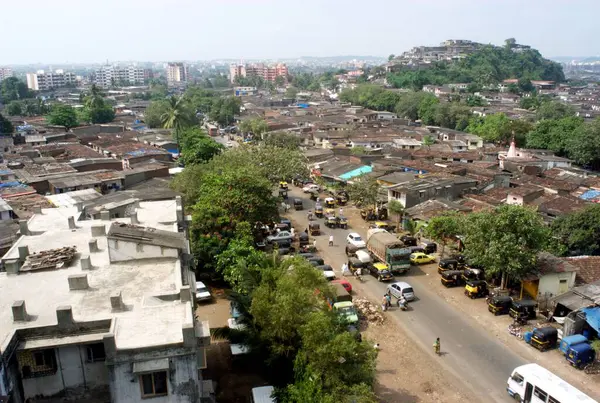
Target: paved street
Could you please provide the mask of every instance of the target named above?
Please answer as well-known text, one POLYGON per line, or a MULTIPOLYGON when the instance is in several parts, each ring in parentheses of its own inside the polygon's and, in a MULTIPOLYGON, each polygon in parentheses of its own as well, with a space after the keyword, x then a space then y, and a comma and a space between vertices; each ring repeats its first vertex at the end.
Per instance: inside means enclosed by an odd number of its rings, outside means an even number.
MULTIPOLYGON (((386 314, 405 330, 414 342, 433 356, 432 345, 436 337, 441 337, 442 357, 436 357, 444 367, 462 381, 483 401, 491 401, 502 402, 511 401, 505 390, 506 380, 515 367, 527 362, 508 349, 484 329, 480 328, 465 315, 455 309, 428 287, 426 280, 428 275, 437 275, 435 264, 419 267, 413 267, 408 275, 398 278, 411 284, 415 291, 418 300, 411 303, 410 311, 403 312, 395 308, 386 314)), ((320 256, 339 273, 341 266, 347 259, 344 252, 345 238, 349 232, 357 232, 366 238, 366 229, 349 228, 349 230, 331 229, 324 227, 322 219, 317 219, 324 234, 316 238, 320 256), (327 247, 329 234, 334 234, 335 247, 327 247)), ((387 284, 378 282, 374 277, 367 275, 362 287, 366 292, 366 296, 374 302, 379 302, 384 293, 387 284)), ((293 210, 289 213, 293 220, 306 227, 306 215, 308 208, 313 209, 315 204, 305 196, 299 188, 291 188, 289 204, 295 197, 303 198, 306 210, 297 212, 293 210)))

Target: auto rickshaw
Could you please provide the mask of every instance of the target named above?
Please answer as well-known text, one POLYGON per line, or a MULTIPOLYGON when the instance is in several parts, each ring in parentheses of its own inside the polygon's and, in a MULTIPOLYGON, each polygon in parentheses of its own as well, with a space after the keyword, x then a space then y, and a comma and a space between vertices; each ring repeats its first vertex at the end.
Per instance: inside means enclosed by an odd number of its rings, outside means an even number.
POLYGON ((504 314, 508 314, 510 309, 512 305, 512 298, 509 296, 493 296, 488 304, 488 310, 496 316, 504 314))
POLYGON ((343 229, 347 229, 348 227, 348 219, 344 216, 338 216, 338 227, 343 229))
POLYGON ((484 280, 485 277, 484 272, 480 269, 466 268, 463 272, 462 279, 466 282, 474 280, 484 280))
POLYGON ((348 201, 348 197, 346 192, 338 192, 336 196, 336 200, 337 204, 342 205, 346 205, 348 201))
POLYGON ((287 200, 288 198, 288 191, 285 189, 279 189, 279 198, 280 196, 283 200, 287 200))
POLYGON ((310 223, 308 228, 311 236, 320 234, 320 227, 318 223, 310 223))
POLYGON ((533 347, 543 352, 556 347, 558 339, 558 332, 556 328, 547 326, 549 327, 534 328, 530 343, 533 347))
POLYGON ((330 228, 337 228, 338 226, 338 218, 333 215, 328 215, 325 220, 325 226, 329 227, 330 228))
POLYGON ((441 275, 441 284, 448 288, 453 287, 460 286, 464 284, 464 279, 463 281, 462 276, 463 270, 445 270, 441 275))
POLYGON ((335 208, 335 199, 329 197, 325 199, 325 207, 328 208, 332 209, 335 208))
POLYGON ((445 259, 440 259, 438 266, 438 274, 442 274, 446 271, 453 271, 458 269, 458 268, 462 266, 458 261, 454 259, 444 258, 445 259))
POLYGON ((361 249, 358 246, 350 244, 346 244, 345 251, 346 255, 349 256, 354 256, 357 251, 361 249))
POLYGON ((533 300, 520 300, 516 301, 513 301, 511 307, 509 311, 509 316, 515 319, 521 319, 532 320, 536 318, 536 314, 537 302, 533 300))
POLYGON ((359 267, 361 270, 365 268, 365 264, 357 258, 351 256, 348 260, 348 267, 350 271, 354 274, 359 267))
POLYGON ((309 244, 309 236, 306 232, 302 232, 298 234, 299 246, 304 246, 309 244))
POLYGON ((335 210, 330 208, 326 208, 324 213, 325 217, 331 216, 335 216, 335 210))
POLYGON ((323 206, 320 204, 322 203, 316 203, 315 206, 315 214, 318 218, 322 218, 323 216, 323 206))
POLYGON ((285 181, 280 181, 279 186, 280 189, 284 189, 287 190, 288 188, 288 183, 285 181))
POLYGON ((394 278, 387 264, 379 262, 378 263, 374 263, 371 267, 371 274, 378 279, 379 282, 392 280, 394 278))
POLYGON ((392 226, 386 222, 382 221, 377 221, 370 225, 370 228, 383 229, 387 231, 392 231, 394 228, 394 226, 392 226))
POLYGON ((566 359, 570 364, 579 369, 581 369, 590 363, 594 362, 596 355, 595 351, 590 344, 585 343, 581 343, 570 347, 566 355, 566 359))
POLYGON ((472 299, 486 296, 488 292, 487 283, 482 280, 472 280, 467 282, 465 288, 465 295, 472 299))
POLYGON ((303 203, 301 199, 294 199, 293 205, 294 205, 295 210, 300 211, 298 210, 303 210, 303 203))
POLYGON ((319 197, 319 192, 315 190, 312 190, 308 193, 310 193, 310 199, 316 201, 319 197))

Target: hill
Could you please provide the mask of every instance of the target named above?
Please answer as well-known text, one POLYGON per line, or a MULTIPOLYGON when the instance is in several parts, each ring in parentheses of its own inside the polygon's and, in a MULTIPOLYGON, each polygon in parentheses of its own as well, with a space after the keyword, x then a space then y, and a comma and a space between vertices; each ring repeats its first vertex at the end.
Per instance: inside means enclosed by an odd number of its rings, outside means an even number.
POLYGON ((399 72, 389 73, 387 78, 390 85, 399 88, 406 88, 421 89, 424 84, 441 85, 451 83, 474 83, 480 85, 486 85, 500 82, 505 79, 512 78, 534 80, 549 80, 559 82, 565 81, 563 69, 559 63, 546 59, 535 49, 521 45, 512 45, 508 42, 505 46, 483 45, 458 60, 445 61, 439 61, 427 64, 421 63, 418 69, 411 68, 408 64, 405 69, 402 65, 399 72))

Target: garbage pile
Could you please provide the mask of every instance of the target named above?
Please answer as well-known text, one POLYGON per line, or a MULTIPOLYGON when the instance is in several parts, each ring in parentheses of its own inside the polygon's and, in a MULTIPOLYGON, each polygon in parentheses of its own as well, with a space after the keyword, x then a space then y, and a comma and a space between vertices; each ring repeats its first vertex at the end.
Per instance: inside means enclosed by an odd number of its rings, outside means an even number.
POLYGON ((370 323, 377 325, 383 324, 384 320, 382 313, 378 307, 365 298, 356 298, 353 302, 360 315, 361 319, 368 321, 370 323))

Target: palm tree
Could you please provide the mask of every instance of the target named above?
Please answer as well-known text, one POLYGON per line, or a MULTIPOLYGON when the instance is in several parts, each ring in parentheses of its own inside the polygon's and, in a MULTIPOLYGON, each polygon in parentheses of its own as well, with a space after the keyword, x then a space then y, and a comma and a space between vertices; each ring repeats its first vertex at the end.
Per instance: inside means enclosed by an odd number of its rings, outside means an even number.
POLYGON ((183 96, 178 97, 172 96, 168 101, 168 110, 160 117, 164 129, 173 129, 179 152, 179 138, 182 131, 183 130, 191 126, 193 121, 192 114, 183 96))
POLYGON ((425 225, 424 221, 419 221, 411 219, 409 219, 404 222, 404 229, 412 236, 413 236, 419 232, 425 225))
POLYGON ((100 89, 94 84, 93 84, 88 94, 85 99, 85 106, 89 108, 89 109, 102 108, 104 105, 103 95, 100 89))
POLYGON ((396 200, 392 200, 388 203, 387 208, 390 213, 395 214, 397 218, 397 222, 396 231, 400 231, 400 225, 404 214, 404 210, 405 210, 404 206, 400 201, 396 200))
POLYGON ((37 113, 40 115, 44 115, 49 112, 46 104, 44 100, 41 98, 37 98, 37 113))

